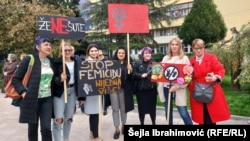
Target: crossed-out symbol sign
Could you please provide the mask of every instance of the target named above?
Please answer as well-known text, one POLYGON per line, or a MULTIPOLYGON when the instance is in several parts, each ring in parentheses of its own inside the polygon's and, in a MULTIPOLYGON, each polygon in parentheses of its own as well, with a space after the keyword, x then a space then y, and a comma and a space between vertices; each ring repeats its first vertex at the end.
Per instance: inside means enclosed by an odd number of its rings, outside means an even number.
POLYGON ((177 67, 173 66, 169 66, 165 69, 164 74, 165 78, 170 81, 172 81, 178 78, 179 74, 179 71, 177 67))

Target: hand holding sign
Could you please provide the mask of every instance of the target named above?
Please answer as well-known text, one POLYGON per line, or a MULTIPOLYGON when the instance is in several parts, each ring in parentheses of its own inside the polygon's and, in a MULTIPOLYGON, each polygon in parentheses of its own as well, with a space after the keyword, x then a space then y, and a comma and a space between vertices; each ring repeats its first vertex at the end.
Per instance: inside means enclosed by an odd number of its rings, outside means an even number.
POLYGON ((86 83, 84 83, 83 91, 84 90, 87 96, 88 95, 89 95, 90 92, 93 92, 92 86, 86 83))

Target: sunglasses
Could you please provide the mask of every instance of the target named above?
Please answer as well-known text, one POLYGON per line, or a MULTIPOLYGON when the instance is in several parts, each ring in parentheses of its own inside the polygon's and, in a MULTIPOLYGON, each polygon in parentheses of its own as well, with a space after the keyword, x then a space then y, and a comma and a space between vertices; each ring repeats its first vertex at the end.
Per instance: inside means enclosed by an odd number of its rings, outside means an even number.
POLYGON ((68 52, 72 52, 72 49, 67 49, 69 50, 66 49, 63 51, 68 52))

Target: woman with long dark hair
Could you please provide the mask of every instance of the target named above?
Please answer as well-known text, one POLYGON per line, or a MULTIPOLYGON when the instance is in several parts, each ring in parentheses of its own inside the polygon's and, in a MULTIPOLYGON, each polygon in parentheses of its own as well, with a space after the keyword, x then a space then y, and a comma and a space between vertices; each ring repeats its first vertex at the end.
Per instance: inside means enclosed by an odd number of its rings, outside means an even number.
MULTIPOLYGON (((132 78, 133 74, 132 73, 132 67, 131 63, 128 63, 128 54, 126 48, 121 46, 122 47, 118 47, 114 54, 113 59, 119 61, 121 65, 122 74, 121 79, 121 88, 117 93, 111 94, 110 93, 110 97, 112 109, 113 122, 115 127, 115 132, 113 137, 114 139, 118 139, 120 134, 120 128, 119 130, 120 122, 122 123, 121 127, 121 131, 123 135, 124 129, 124 125, 126 124, 127 116, 127 112, 128 112, 134 109, 133 95, 132 86, 133 88, 132 78)), ((132 61, 132 59, 129 60, 132 61)))

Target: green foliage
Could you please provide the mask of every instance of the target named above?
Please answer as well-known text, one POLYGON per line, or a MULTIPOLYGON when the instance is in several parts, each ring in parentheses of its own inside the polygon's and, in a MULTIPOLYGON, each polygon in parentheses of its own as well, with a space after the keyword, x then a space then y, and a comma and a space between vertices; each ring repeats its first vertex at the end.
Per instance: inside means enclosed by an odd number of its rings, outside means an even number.
POLYGON ((186 17, 178 33, 179 37, 183 39, 183 43, 186 45, 191 44, 191 43, 195 38, 199 38, 203 39, 207 43, 213 43, 217 42, 225 37, 226 33, 227 30, 223 19, 219 11, 216 10, 216 6, 213 2, 213 0, 194 0, 193 2, 193 6, 190 12, 186 17))
POLYGON ((232 90, 235 90, 240 91, 241 89, 241 85, 249 85, 250 83, 250 67, 249 63, 250 51, 249 45, 250 47, 250 22, 246 23, 248 24, 243 25, 238 35, 233 38, 232 37, 231 45, 221 44, 220 43, 214 44, 213 48, 211 51, 217 55, 226 68, 227 74, 231 74, 231 86, 232 90))
POLYGON ((165 55, 164 53, 156 53, 158 54, 153 54, 154 61, 159 62, 161 62, 163 58, 165 55))
MULTIPOLYGON (((241 67, 239 68, 238 69, 242 70, 241 71, 240 75, 237 78, 237 80, 239 80, 241 84, 250 84, 250 48, 250 22, 246 23, 248 24, 243 25, 240 31, 240 33, 233 41, 230 47, 234 57, 235 58, 240 62, 241 62, 241 67)), ((236 67, 235 69, 237 69, 236 67)), ((235 71, 234 69, 233 71, 235 71)))
POLYGON ((48 4, 41 2, 34 1, 34 0, 30 1, 10 0, 12 1, 0 0, 0 26, 0 51, 7 53, 9 52, 16 53, 26 52, 27 53, 33 53, 33 43, 34 39, 37 35, 37 30, 36 19, 37 15, 45 15, 66 16, 75 16, 75 14, 73 10, 65 7, 66 6, 60 5, 56 5, 48 4))
POLYGON ((217 54, 216 55, 220 61, 224 66, 226 71, 226 75, 227 73, 229 76, 231 68, 231 64, 233 56, 233 55, 230 49, 226 48, 221 48, 220 46, 222 45, 218 44, 214 44, 214 46, 210 49, 206 51, 213 53, 213 54, 217 54))

